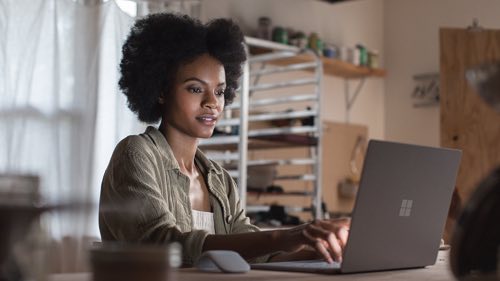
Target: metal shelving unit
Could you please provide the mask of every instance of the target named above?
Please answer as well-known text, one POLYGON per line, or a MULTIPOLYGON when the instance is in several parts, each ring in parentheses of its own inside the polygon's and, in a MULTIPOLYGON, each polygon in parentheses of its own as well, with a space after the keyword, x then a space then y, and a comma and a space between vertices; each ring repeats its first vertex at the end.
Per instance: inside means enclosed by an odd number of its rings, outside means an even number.
MULTIPOLYGON (((314 218, 322 218, 321 201, 321 131, 321 86, 323 74, 323 62, 314 52, 254 38, 246 37, 248 59, 244 66, 244 72, 239 93, 240 100, 226 107, 226 119, 219 122, 217 128, 228 134, 219 134, 200 142, 200 148, 204 150, 210 158, 223 164, 233 163, 233 167, 238 168, 229 171, 238 183, 242 205, 248 212, 266 210, 265 206, 247 206, 247 185, 248 167, 263 165, 306 165, 312 168, 309 174, 276 176, 275 180, 298 180, 312 182, 313 188, 312 192, 291 192, 291 194, 311 197, 311 206, 301 209, 312 212, 314 218), (249 160, 248 153, 253 150, 282 148, 283 147, 309 147, 309 157, 304 158, 272 159, 257 159, 249 160), (307 106, 306 109, 283 110, 287 105, 307 106), (288 90, 292 88, 308 89, 303 93, 297 94, 288 90), (265 123, 270 126, 263 128, 253 128, 254 123, 265 123), (292 73, 300 78, 283 78, 283 73, 292 73), (282 79, 274 79, 277 75, 282 79), (278 126, 276 122, 282 122, 278 126), (235 111, 239 114, 234 116, 235 111)), ((302 208, 295 206, 287 206, 288 209, 297 211, 302 208)))

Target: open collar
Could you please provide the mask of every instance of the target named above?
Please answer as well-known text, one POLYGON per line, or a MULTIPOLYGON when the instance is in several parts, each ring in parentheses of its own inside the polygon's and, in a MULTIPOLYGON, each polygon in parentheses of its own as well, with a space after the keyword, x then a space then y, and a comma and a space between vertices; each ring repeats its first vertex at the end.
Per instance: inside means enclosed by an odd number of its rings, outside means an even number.
MULTIPOLYGON (((170 160, 171 161, 166 161, 166 169, 180 169, 178 162, 176 160, 172 150, 164 135, 156 128, 152 126, 148 126, 145 133, 152 141, 155 145, 162 156, 170 160)), ((201 164, 206 171, 212 171, 218 174, 222 174, 223 172, 221 167, 215 164, 207 158, 203 152, 198 148, 195 157, 197 161, 201 164)))

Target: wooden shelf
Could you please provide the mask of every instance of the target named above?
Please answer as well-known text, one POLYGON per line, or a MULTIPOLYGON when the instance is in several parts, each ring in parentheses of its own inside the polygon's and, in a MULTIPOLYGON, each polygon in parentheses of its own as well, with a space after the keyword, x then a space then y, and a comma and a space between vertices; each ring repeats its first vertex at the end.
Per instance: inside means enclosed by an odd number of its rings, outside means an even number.
POLYGON ((386 71, 382 69, 375 69, 366 67, 362 67, 351 64, 337 59, 327 58, 323 57, 322 59, 323 63, 324 73, 329 75, 342 77, 345 78, 352 78, 375 77, 385 77, 386 71))
MULTIPOLYGON (((263 136, 253 137, 249 137, 248 144, 248 150, 259 149, 283 148, 292 147, 297 147, 312 146, 316 145, 318 141, 316 137, 309 136, 296 134, 284 134, 280 135, 263 136)), ((238 150, 238 143, 233 143, 231 144, 204 145, 200 145, 200 148, 204 150, 238 150)))
POLYGON ((312 192, 299 191, 291 191, 275 192, 261 191, 257 191, 249 190, 251 191, 247 191, 248 196, 258 197, 265 196, 311 196, 312 194, 312 192))
MULTIPOLYGON (((324 57, 320 57, 323 63, 323 68, 324 74, 348 79, 370 77, 383 77, 386 75, 386 71, 383 69, 375 69, 366 67, 362 67, 337 59, 324 57)), ((291 58, 279 59, 274 60, 270 63, 281 66, 282 65, 287 65, 307 62, 311 62, 311 56, 306 54, 302 54, 291 58)), ((272 51, 272 50, 266 48, 250 47, 250 53, 255 55, 268 53, 272 51)))

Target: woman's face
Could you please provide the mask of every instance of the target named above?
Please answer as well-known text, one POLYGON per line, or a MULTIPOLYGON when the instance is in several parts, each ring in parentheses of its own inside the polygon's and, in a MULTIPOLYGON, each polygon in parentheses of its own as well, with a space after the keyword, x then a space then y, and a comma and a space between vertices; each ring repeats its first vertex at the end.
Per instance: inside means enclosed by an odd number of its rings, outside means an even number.
POLYGON ((175 77, 172 89, 168 96, 163 116, 166 120, 167 126, 182 134, 196 138, 209 138, 212 134, 216 124, 217 120, 221 117, 221 113, 224 107, 224 92, 226 87, 224 67, 219 61, 207 54, 198 57, 193 61, 180 66, 175 77))

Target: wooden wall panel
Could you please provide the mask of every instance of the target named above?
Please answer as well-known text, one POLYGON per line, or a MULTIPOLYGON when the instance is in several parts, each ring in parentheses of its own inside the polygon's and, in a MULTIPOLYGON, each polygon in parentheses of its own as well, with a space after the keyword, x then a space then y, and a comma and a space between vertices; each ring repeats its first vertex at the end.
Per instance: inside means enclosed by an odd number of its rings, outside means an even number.
POLYGON ((494 166, 500 164, 500 115, 487 105, 483 101, 478 95, 467 83, 465 79, 465 72, 468 67, 489 61, 500 60, 500 31, 496 30, 471 31, 463 29, 441 29, 440 34, 441 108, 441 146, 463 149, 462 161, 457 181, 457 186, 461 197, 466 200, 475 188, 478 182, 490 172, 494 166))
MULTIPOLYGON (((443 147, 457 148, 463 151, 461 163, 456 185, 462 203, 466 202, 481 180, 496 166, 500 164, 500 114, 496 112, 482 100, 476 92, 470 87, 465 78, 465 71, 470 67, 483 63, 500 60, 500 31, 494 30, 473 31, 462 29, 440 29, 440 75, 441 99, 440 103, 441 109, 440 117, 441 131, 441 143, 443 147)), ((449 217, 445 228, 444 239, 449 243, 452 232, 455 218, 449 217)))

